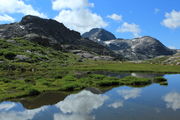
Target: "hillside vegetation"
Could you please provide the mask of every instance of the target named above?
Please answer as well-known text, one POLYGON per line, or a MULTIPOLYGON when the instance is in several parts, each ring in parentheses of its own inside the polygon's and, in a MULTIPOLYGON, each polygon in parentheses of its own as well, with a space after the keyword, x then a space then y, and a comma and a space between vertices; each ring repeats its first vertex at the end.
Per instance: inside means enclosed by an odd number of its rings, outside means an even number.
POLYGON ((77 57, 76 57, 72 54, 66 53, 60 52, 62 51, 55 50, 49 47, 45 47, 29 41, 21 39, 22 38, 16 38, 14 39, 9 40, 1 39, 0 42, 0 69, 6 71, 22 71, 20 72, 35 71, 41 70, 43 69, 48 70, 53 68, 65 66, 73 63, 77 57))

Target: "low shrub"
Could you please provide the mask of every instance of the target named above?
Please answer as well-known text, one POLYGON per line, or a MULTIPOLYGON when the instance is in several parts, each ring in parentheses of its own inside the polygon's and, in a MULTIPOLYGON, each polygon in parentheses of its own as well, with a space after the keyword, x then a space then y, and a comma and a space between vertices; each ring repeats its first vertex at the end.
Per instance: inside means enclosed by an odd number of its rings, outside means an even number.
POLYGON ((15 58, 16 54, 17 53, 11 52, 5 52, 4 55, 5 58, 11 60, 13 60, 15 58))
POLYGON ((28 91, 28 95, 31 96, 35 96, 40 94, 40 91, 39 91, 35 89, 29 89, 28 91))

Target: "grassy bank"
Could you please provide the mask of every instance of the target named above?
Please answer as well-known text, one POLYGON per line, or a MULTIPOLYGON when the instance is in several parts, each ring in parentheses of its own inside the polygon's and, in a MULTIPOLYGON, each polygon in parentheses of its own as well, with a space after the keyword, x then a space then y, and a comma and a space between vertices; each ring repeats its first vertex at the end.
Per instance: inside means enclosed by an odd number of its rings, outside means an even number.
POLYGON ((50 91, 64 91, 68 92, 73 91, 78 91, 83 89, 87 87, 92 87, 101 88, 111 86, 120 86, 124 85, 131 86, 144 86, 149 85, 154 82, 157 83, 161 83, 159 84, 166 82, 166 80, 162 78, 155 78, 152 82, 152 79, 142 78, 138 78, 129 76, 124 78, 109 77, 104 75, 94 74, 87 74, 84 76, 79 77, 79 75, 71 73, 66 74, 62 73, 61 73, 57 76, 51 77, 46 75, 44 76, 40 75, 22 76, 16 76, 16 78, 12 78, 12 76, 6 76, 0 78, 0 100, 2 100, 12 98, 37 95, 43 92, 50 91))

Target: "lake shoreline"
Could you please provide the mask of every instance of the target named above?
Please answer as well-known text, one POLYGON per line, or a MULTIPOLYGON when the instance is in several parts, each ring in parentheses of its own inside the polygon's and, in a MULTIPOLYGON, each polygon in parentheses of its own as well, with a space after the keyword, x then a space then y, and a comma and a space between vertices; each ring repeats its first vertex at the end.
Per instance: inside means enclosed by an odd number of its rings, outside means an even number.
MULTIPOLYGON (((152 83, 152 79, 148 78, 140 78, 132 76, 127 76, 123 78, 118 78, 116 77, 99 74, 95 74, 91 71, 92 72, 86 72, 86 75, 79 78, 77 74, 73 72, 65 75, 63 76, 58 76, 57 75, 55 79, 49 78, 42 78, 39 76, 31 76, 21 80, 15 80, 13 83, 11 80, 9 84, 9 80, 5 81, 7 92, 6 91, 2 92, 5 94, 1 94, 0 99, 0 101, 8 100, 27 97, 32 96, 36 96, 43 93, 51 91, 56 92, 65 92, 67 93, 79 91, 84 89, 88 87, 92 87, 102 89, 109 87, 114 88, 112 87, 123 86, 140 87, 149 85, 153 83, 157 83, 161 85, 168 85, 167 80, 160 76, 161 77, 155 77, 152 83), (13 89, 10 94, 8 90, 8 89, 13 89)), ((142 73, 146 73, 150 74, 149 72, 144 72, 142 73)), ((139 72, 137 73, 141 73, 143 72, 139 72)))

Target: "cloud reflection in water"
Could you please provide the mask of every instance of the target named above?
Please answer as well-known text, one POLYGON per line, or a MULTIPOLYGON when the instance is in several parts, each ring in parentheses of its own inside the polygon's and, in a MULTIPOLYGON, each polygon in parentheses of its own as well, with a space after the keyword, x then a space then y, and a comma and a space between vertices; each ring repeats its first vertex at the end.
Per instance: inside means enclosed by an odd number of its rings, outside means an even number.
POLYGON ((0 103, 0 120, 42 120, 40 119, 47 120, 94 120, 95 118, 95 116, 91 115, 91 113, 92 111, 97 109, 103 105, 104 103, 108 98, 107 96, 100 95, 94 94, 88 91, 81 91, 81 92, 77 94, 73 94, 68 96, 62 101, 55 105, 51 106, 45 106, 37 109, 29 110, 25 109, 20 103, 10 102, 4 102, 0 103))
POLYGON ((134 88, 136 89, 122 89, 117 91, 118 95, 120 95, 123 99, 124 100, 120 100, 108 105, 108 107, 110 107, 115 108, 113 109, 119 108, 124 106, 124 102, 129 99, 134 99, 140 96, 142 90, 140 89, 134 88))
POLYGON ((176 110, 180 109, 180 93, 176 92, 171 92, 167 94, 163 97, 163 98, 166 103, 167 108, 170 108, 176 111, 176 110))
POLYGON ((127 89, 126 91, 126 89, 117 91, 119 95, 123 97, 125 100, 132 99, 139 97, 141 93, 141 89, 134 88, 136 89, 129 89, 131 90, 127 89))
POLYGON ((108 98, 109 97, 105 96, 94 94, 88 91, 85 91, 85 90, 77 94, 69 95, 69 96, 65 98, 65 100, 55 105, 58 107, 59 107, 62 112, 54 115, 54 120, 94 120, 95 118, 96 117, 89 114, 92 112, 92 111, 97 109, 103 105, 104 103, 108 98))

